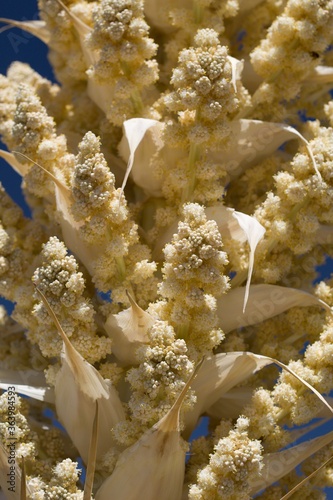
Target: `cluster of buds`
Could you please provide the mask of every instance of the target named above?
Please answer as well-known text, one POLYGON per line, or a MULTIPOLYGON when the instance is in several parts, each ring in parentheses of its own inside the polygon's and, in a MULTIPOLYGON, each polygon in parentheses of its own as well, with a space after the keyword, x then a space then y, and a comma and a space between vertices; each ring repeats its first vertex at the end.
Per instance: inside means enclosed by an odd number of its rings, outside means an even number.
POLYGON ((0 18, 6 30, 14 26, 46 43, 56 79, 51 83, 26 64, 14 62, 0 79, 0 158, 23 179, 21 186, 30 212, 28 217, 0 185, 0 295, 13 307, 0 309, 0 500, 213 500, 288 499, 294 492, 310 499, 326 499, 324 489, 332 486, 333 432, 319 431, 314 439, 309 432, 333 418, 333 279, 319 282, 316 272, 333 249, 333 33, 333 0, 222 0, 164 0, 162 7, 156 0, 38 0, 39 19, 24 21, 0 18))

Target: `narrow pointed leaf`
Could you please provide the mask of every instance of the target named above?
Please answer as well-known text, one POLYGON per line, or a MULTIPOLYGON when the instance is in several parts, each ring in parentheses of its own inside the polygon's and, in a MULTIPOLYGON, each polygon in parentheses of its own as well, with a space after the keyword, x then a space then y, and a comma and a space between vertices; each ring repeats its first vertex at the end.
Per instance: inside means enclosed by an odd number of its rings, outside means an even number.
POLYGON ((332 83, 333 81, 333 67, 324 66, 318 65, 314 70, 314 71, 307 79, 307 81, 322 83, 332 83))
POLYGON ((130 295, 128 295, 131 305, 129 308, 115 315, 111 314, 108 318, 105 325, 105 329, 112 340, 112 352, 122 364, 126 365, 137 364, 136 350, 142 345, 149 342, 148 331, 153 324, 154 320, 149 314, 139 307, 130 295))
POLYGON ((83 358, 73 346, 62 328, 58 320, 42 292, 37 287, 36 289, 55 324, 62 339, 64 344, 64 354, 63 358, 71 371, 82 392, 89 398, 95 401, 100 398, 109 398, 107 383, 105 381, 94 367, 83 358))
POLYGON ((241 81, 241 76, 243 69, 244 64, 243 61, 241 61, 231 56, 227 56, 232 68, 232 78, 231 82, 233 86, 235 93, 237 93, 237 81, 241 81))
POLYGON ((249 352, 231 352, 229 353, 220 353, 206 358, 197 376, 192 385, 192 389, 196 392, 197 401, 193 409, 185 414, 186 436, 189 436, 194 428, 200 416, 208 410, 226 393, 231 389, 265 366, 274 362, 269 358, 249 352))
POLYGON ((279 500, 286 500, 288 499, 299 489, 308 481, 312 478, 321 470, 329 464, 329 463, 333 458, 333 456, 332 456, 327 460, 319 467, 313 472, 299 483, 294 487, 285 495, 279 500))
POLYGON ((125 121, 123 125, 124 129, 124 135, 122 140, 119 145, 119 151, 122 157, 128 162, 126 171, 122 185, 122 193, 126 185, 128 178, 131 173, 135 182, 141 187, 149 192, 153 195, 160 195, 161 180, 156 181, 149 166, 149 161, 156 149, 154 141, 145 134, 150 129, 156 129, 156 135, 159 136, 162 125, 156 120, 141 118, 133 118, 125 121), (136 153, 139 152, 140 145, 140 157, 137 157, 136 153))
POLYGON ((15 27, 27 32, 38 38, 47 45, 50 40, 50 34, 46 26, 46 23, 42 20, 20 21, 4 18, 0 18, 0 22, 5 23, 11 25, 11 27, 15 27))
POLYGON ((235 211, 233 208, 227 207, 223 205, 218 205, 214 206, 205 208, 205 213, 208 219, 214 220, 217 224, 221 235, 226 237, 234 239, 242 244, 248 240, 246 234, 240 225, 238 218, 233 215, 235 211))
POLYGON ((261 473, 261 477, 258 477, 252 484, 251 494, 253 495, 277 481, 296 468, 299 464, 326 445, 332 442, 333 438, 333 430, 331 432, 317 438, 310 440, 298 445, 279 452, 267 454, 264 458, 263 461, 264 466, 261 473))
POLYGON ((96 51, 92 50, 87 46, 86 41, 86 37, 92 32, 92 28, 84 23, 81 19, 77 16, 60 0, 56 0, 59 5, 63 8, 70 18, 73 23, 75 29, 76 29, 80 42, 81 49, 88 69, 92 65, 96 64, 98 60, 97 56, 96 51))
POLYGON ((111 497, 118 500, 136 500, 140 499, 151 500, 181 500, 183 486, 185 463, 185 448, 180 435, 179 422, 179 412, 185 396, 192 381, 198 370, 196 370, 178 397, 174 405, 162 419, 144 434, 137 442, 122 453, 111 476, 101 486, 96 495, 96 500, 110 500, 111 497))
POLYGON ((61 0, 56 0, 56 1, 66 12, 71 19, 80 37, 84 37, 89 34, 91 33, 92 29, 87 25, 72 12, 70 10, 61 0))
POLYGON ((25 164, 20 163, 15 157, 14 154, 11 153, 0 149, 0 157, 4 159, 13 169, 13 170, 17 173, 22 177, 23 177, 28 173, 29 167, 25 164))
MULTIPOLYGON (((15 460, 14 464, 9 463, 8 459, 10 455, 10 449, 6 449, 5 445, 0 441, 0 485, 3 491, 6 492, 6 500, 21 500, 25 498, 21 495, 22 473, 21 469, 18 464, 18 460, 15 460), (14 467, 14 470, 11 468, 14 467)), ((31 492, 28 486, 26 486, 26 494, 31 495, 31 492)), ((23 490, 22 495, 25 494, 23 490)))
POLYGON ((258 120, 242 119, 233 121, 230 125, 232 142, 229 148, 229 152, 223 152, 218 151, 209 153, 210 158, 214 161, 221 161, 221 156, 231 178, 238 176, 247 168, 258 163, 278 149, 284 142, 295 139, 299 139, 305 145, 319 179, 321 179, 313 154, 308 142, 297 130, 292 127, 282 123, 266 122, 258 120))
POLYGON ((245 291, 243 309, 244 314, 249 295, 250 284, 252 275, 254 263, 254 254, 257 246, 260 241, 263 237, 266 231, 264 227, 253 217, 249 216, 246 214, 240 212, 234 211, 233 214, 234 218, 236 218, 240 226, 243 230, 246 235, 248 243, 250 247, 249 263, 248 268, 248 276, 245 291))
MULTIPOLYGON (((42 401, 49 403, 54 404, 55 400, 54 395, 54 391, 52 388, 46 387, 31 386, 25 385, 15 384, 16 393, 30 397, 37 400, 42 401)), ((14 384, 8 383, 0 383, 0 389, 6 390, 14 384)))
POLYGON ((26 477, 25 464, 24 457, 22 457, 22 461, 21 470, 22 470, 21 477, 21 489, 20 500, 27 500, 27 494, 26 477))
POLYGON ((92 493, 93 489, 95 470, 96 464, 97 446, 98 440, 98 419, 99 407, 97 402, 95 402, 95 414, 92 427, 90 444, 86 475, 84 487, 84 491, 83 500, 91 500, 92 493))
POLYGON ((97 457, 99 458, 109 450, 113 443, 110 431, 116 424, 125 418, 124 411, 117 392, 110 382, 103 379, 97 370, 82 357, 72 345, 47 301, 41 291, 37 289, 45 306, 53 320, 63 341, 64 351, 62 358, 62 367, 57 376, 55 388, 55 399, 57 413, 73 442, 79 451, 84 461, 87 462, 90 444, 90 436, 87 430, 92 428, 95 412, 95 403, 99 404, 99 430, 97 449, 97 457))
POLYGON ((54 182, 57 208, 62 215, 66 221, 68 221, 73 228, 77 228, 81 225, 75 221, 72 216, 70 212, 70 207, 72 203, 72 197, 70 189, 61 181, 54 175, 42 166, 24 154, 19 152, 14 153, 21 156, 39 168, 54 182))
POLYGON ((244 287, 234 288, 217 300, 218 306, 217 313, 220 321, 220 325, 224 332, 227 333, 235 329, 258 323, 275 316, 293 307, 303 307, 316 305, 322 307, 326 310, 331 313, 332 309, 324 302, 316 297, 306 292, 300 290, 274 285, 259 284, 250 286, 250 292, 247 307, 245 312, 243 312, 244 287))
POLYGON ((282 368, 287 371, 295 377, 304 385, 314 393, 326 407, 330 412, 332 416, 333 414, 333 409, 329 403, 314 387, 301 377, 294 371, 287 366, 281 362, 277 360, 272 358, 275 364, 276 364, 282 368))

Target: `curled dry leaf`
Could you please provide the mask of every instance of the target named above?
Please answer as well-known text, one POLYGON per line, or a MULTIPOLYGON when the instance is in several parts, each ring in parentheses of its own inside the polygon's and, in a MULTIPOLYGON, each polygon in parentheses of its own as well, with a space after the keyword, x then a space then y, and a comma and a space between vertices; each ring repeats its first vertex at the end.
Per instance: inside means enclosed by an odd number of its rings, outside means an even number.
POLYGON ((55 388, 55 400, 57 413, 61 422, 79 451, 84 461, 87 462, 90 443, 90 435, 86 430, 92 428, 95 412, 95 403, 99 404, 99 431, 97 447, 97 454, 98 458, 108 451, 113 444, 110 431, 114 425, 125 418, 123 407, 116 390, 109 381, 104 380, 96 369, 81 356, 72 345, 62 328, 55 315, 41 291, 37 289, 43 303, 53 320, 63 341, 62 367, 57 376, 55 388))
POLYGON ((180 435, 179 416, 182 404, 193 379, 200 370, 199 364, 180 394, 172 407, 162 419, 150 429, 133 445, 124 451, 120 456, 113 472, 97 492, 95 500, 108 500, 112 497, 118 500, 136 500, 140 499, 151 500, 181 500, 183 487, 186 447, 180 435))
POLYGON ((220 321, 220 325, 224 332, 227 333, 235 329, 258 323, 275 316, 293 307, 304 307, 316 305, 323 308, 331 314, 332 310, 325 302, 310 294, 301 290, 275 285, 257 284, 259 285, 251 285, 247 307, 245 313, 243 309, 244 287, 234 288, 217 300, 218 304, 217 310, 220 321))
POLYGON ((123 365, 136 365, 138 361, 136 356, 136 352, 139 347, 149 342, 148 331, 152 327, 154 320, 151 315, 139 307, 129 293, 127 293, 130 303, 129 308, 115 315, 110 314, 105 324, 105 329, 112 340, 112 352, 123 365))

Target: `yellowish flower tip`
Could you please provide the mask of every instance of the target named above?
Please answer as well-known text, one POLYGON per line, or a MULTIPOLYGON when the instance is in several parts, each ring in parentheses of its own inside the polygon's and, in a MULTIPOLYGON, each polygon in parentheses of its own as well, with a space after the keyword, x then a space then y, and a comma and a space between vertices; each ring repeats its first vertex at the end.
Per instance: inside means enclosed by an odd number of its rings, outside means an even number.
MULTIPOLYGON (((312 291, 317 271, 333 248, 333 104, 329 92, 332 83, 331 52, 333 0, 312 1, 208 0, 38 0, 41 20, 23 21, 1 19, 48 44, 49 57, 59 84, 47 81, 26 64, 15 62, 0 79, 0 136, 7 149, 0 155, 22 178, 22 188, 33 215, 28 219, 0 185, 0 295, 16 304, 10 319, 0 307, 0 397, 0 485, 9 498, 50 498, 115 500, 203 500, 278 496, 287 498, 306 487, 309 497, 321 495, 316 479, 298 484, 294 472, 303 460, 306 474, 327 466, 333 432, 288 447, 332 414, 332 375, 332 328, 333 280, 325 280, 312 291), (8 492, 8 449, 12 414, 15 418, 17 491, 8 492), (185 471, 186 442, 203 414, 209 417, 210 434, 197 440, 185 471), (39 417, 46 404, 55 404, 57 415, 67 432, 63 447, 59 432, 39 417), (78 484, 78 465, 68 457, 73 444, 88 469, 84 492, 78 484), (33 405, 10 394, 14 385, 17 392, 35 400, 33 405), (274 362, 283 369, 276 380, 276 370, 262 368, 274 362), (207 355, 194 379, 194 367, 203 355, 207 355), (31 276, 44 296, 33 292, 31 276), (24 480, 23 455, 29 473, 24 480)), ((330 474, 320 473, 320 487, 330 485, 330 474)), ((20 44, 24 37, 9 39, 20 44)))

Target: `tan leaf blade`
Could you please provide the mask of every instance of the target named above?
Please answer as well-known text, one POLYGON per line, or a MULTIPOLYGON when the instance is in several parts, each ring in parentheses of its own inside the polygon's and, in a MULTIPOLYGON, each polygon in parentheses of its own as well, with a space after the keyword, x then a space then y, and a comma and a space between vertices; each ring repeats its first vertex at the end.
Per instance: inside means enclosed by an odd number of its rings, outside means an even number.
POLYGON ((97 370, 78 353, 69 340, 43 294, 38 290, 44 304, 55 323, 64 343, 64 355, 62 359, 62 366, 57 376, 55 387, 55 398, 57 414, 59 418, 83 459, 87 464, 90 444, 90 436, 87 430, 92 428, 95 412, 95 402, 98 401, 99 407, 99 429, 97 449, 97 455, 98 459, 108 451, 114 445, 110 430, 119 422, 125 419, 125 413, 117 392, 110 382, 103 379, 97 370))
POLYGON ((218 306, 217 312, 220 320, 220 325, 224 332, 227 333, 238 328, 258 323, 275 316, 293 307, 304 307, 316 305, 322 307, 332 314, 332 309, 324 302, 316 297, 306 292, 300 290, 274 285, 259 284, 257 285, 251 285, 246 311, 243 312, 244 287, 234 288, 217 300, 218 306))
POLYGON ((192 385, 192 389, 196 392, 197 401, 193 409, 185 414, 186 438, 190 435, 196 424, 200 416, 208 410, 226 393, 232 388, 265 366, 274 362, 271 359, 263 356, 254 354, 250 352, 231 352, 229 353, 220 353, 206 358, 197 376, 192 385))
POLYGON ((91 500, 92 492, 93 488, 95 471, 96 464, 96 460, 98 437, 98 424, 99 412, 98 403, 96 400, 95 405, 95 414, 91 434, 91 438, 89 452, 84 490, 83 500, 91 500))
POLYGON ((111 314, 108 317, 104 328, 112 340, 112 352, 123 365, 136 365, 138 362, 136 355, 137 348, 149 342, 148 331, 154 322, 154 319, 145 311, 139 307, 129 293, 127 294, 131 304, 129 308, 115 315, 111 314))
POLYGON ((153 178, 152 172, 149 172, 149 161, 151 153, 148 150, 148 154, 140 154, 144 157, 136 161, 136 153, 140 145, 145 146, 146 140, 145 136, 147 131, 152 128, 160 125, 158 121, 144 118, 133 118, 123 122, 124 135, 119 147, 120 154, 127 160, 127 166, 121 189, 121 195, 125 188, 128 178, 131 173, 133 168, 135 173, 134 180, 136 182, 142 187, 153 193, 156 188, 153 178))
POLYGON ((333 456, 332 456, 327 460, 319 467, 313 472, 294 487, 287 494, 283 496, 280 500, 286 500, 289 498, 301 487, 309 480, 313 477, 322 469, 328 465, 329 463, 333 458, 333 456))
POLYGON ((36 287, 36 290, 40 296, 44 305, 55 324, 64 344, 64 359, 70 370, 78 386, 82 392, 93 401, 102 398, 109 399, 108 386, 104 380, 95 368, 86 361, 84 359, 73 346, 66 334, 63 330, 55 314, 43 293, 36 287))
POLYGON ((0 389, 7 390, 11 386, 15 386, 16 392, 32 398, 54 404, 54 390, 47 385, 44 373, 31 370, 21 370, 17 371, 13 370, 0 370, 0 389))
POLYGON ((20 21, 4 18, 0 18, 0 22, 5 23, 11 25, 11 27, 15 27, 25 31, 40 39, 40 40, 46 44, 48 44, 50 40, 50 34, 46 27, 46 23, 42 20, 20 21))
POLYGON ((258 120, 244 119, 241 119, 232 121, 230 125, 232 130, 231 135, 234 141, 231 145, 228 153, 218 151, 208 153, 212 161, 220 161, 223 154, 223 160, 231 177, 236 177, 241 174, 244 170, 261 161, 273 153, 285 142, 295 139, 301 140, 305 145, 314 167, 314 169, 319 179, 321 179, 313 154, 308 142, 297 130, 290 126, 280 123, 266 122, 258 120))
POLYGON ((106 479, 96 494, 96 500, 109 500, 113 498, 119 500, 136 500, 140 499, 151 500, 181 500, 183 487, 185 463, 185 450, 179 431, 179 412, 183 401, 188 389, 199 369, 199 364, 177 399, 174 405, 162 419, 150 429, 133 445, 127 449, 120 455, 115 468, 110 477, 106 479))
POLYGON ((251 280, 254 264, 254 256, 256 248, 258 244, 263 237, 266 231, 264 227, 253 217, 249 216, 246 214, 240 212, 234 211, 233 216, 238 222, 240 226, 246 235, 247 240, 250 248, 249 262, 248 267, 248 275, 247 282, 245 288, 243 311, 244 314, 248 300, 251 280))
MULTIPOLYGON (((4 445, 0 440, 0 485, 3 491, 6 492, 6 500, 25 500, 26 496, 22 498, 21 487, 23 481, 21 469, 18 464, 16 459, 14 464, 10 464, 8 460, 9 454, 4 445)), ((32 495, 30 490, 26 485, 26 494, 32 495)))
POLYGON ((27 173, 29 169, 28 166, 19 162, 12 153, 0 149, 0 157, 4 159, 13 169, 13 170, 21 176, 24 177, 27 173))
POLYGON ((26 479, 25 462, 24 457, 22 457, 22 461, 21 470, 22 471, 21 478, 21 489, 20 500, 27 500, 27 494, 26 479))
POLYGON ((252 485, 251 494, 253 495, 277 481, 293 470, 302 462, 316 452, 326 445, 332 442, 333 438, 333 430, 331 432, 321 436, 284 450, 279 452, 268 454, 264 457, 264 467, 262 471, 261 477, 256 480, 252 485))

